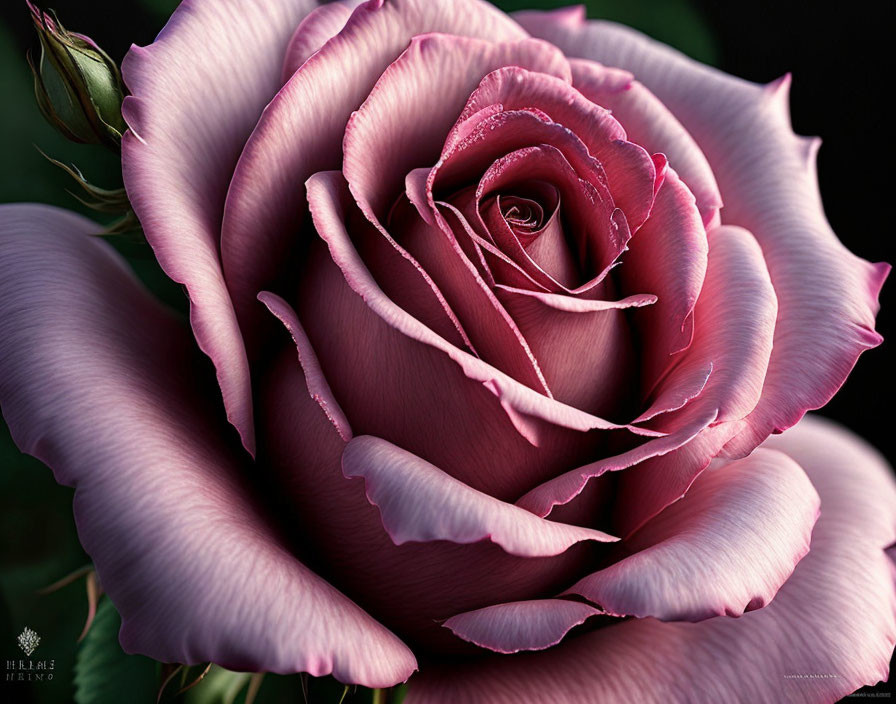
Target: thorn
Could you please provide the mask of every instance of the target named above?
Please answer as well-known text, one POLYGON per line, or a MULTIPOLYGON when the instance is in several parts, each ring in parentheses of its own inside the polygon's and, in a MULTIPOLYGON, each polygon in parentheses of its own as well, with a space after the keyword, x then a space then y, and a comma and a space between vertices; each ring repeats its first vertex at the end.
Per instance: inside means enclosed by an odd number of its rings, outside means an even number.
POLYGON ((250 679, 245 699, 245 704, 253 704, 260 688, 265 673, 253 673, 250 679))
POLYGON ((309 704, 309 693, 308 674, 303 672, 304 673, 300 673, 300 678, 302 689, 303 700, 305 704, 309 704))
POLYGON ((173 668, 170 672, 164 679, 160 687, 157 698, 157 704, 161 701, 164 692, 168 685, 178 673, 185 667, 181 664, 176 665, 169 663, 163 664, 163 674, 166 668, 173 668))
POLYGON ((211 661, 208 664, 200 674, 195 680, 189 684, 181 688, 175 695, 180 695, 193 688, 199 684, 208 674, 212 666, 211 661))
POLYGON ((76 570, 57 581, 45 587, 38 590, 36 594, 43 595, 52 593, 70 584, 89 573, 94 569, 92 564, 88 564, 76 570))
POLYGON ((88 604, 88 612, 85 624, 81 633, 76 642, 81 642, 87 634, 96 616, 98 601, 104 592, 100 584, 95 570, 92 570, 86 574, 86 588, 88 604))

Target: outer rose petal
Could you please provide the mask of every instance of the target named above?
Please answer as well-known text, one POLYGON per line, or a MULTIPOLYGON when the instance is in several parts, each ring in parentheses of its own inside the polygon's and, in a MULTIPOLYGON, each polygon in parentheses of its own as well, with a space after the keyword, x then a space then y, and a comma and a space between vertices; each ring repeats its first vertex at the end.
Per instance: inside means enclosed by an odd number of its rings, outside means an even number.
POLYGON ((281 81, 284 85, 302 64, 331 38, 341 31, 357 6, 365 0, 338 0, 314 8, 302 21, 293 35, 285 52, 281 81))
POLYGON ((611 614, 695 621, 721 615, 735 616, 767 605, 809 549, 809 539, 818 514, 819 498, 802 469, 785 454, 759 449, 746 458, 702 472, 682 499, 671 505, 624 542, 624 549, 632 554, 576 583, 565 593, 581 595, 611 614))
POLYGON ((896 569, 883 549, 896 539, 896 490, 891 472, 879 455, 857 438, 830 423, 810 417, 779 437, 768 440, 768 446, 788 454, 803 467, 821 497, 822 512, 813 532, 811 549, 769 606, 735 619, 712 619, 698 623, 665 623, 652 619, 635 619, 571 639, 545 652, 512 657, 495 656, 470 665, 428 670, 412 681, 406 704, 462 704, 486 701, 497 704, 539 700, 591 704, 597 691, 602 701, 693 702, 744 701, 762 703, 835 701, 861 686, 885 679, 896 639, 896 569))
POLYGON ((57 480, 76 489, 74 507, 79 535, 123 621, 120 637, 124 648, 167 662, 197 663, 211 660, 231 669, 334 674, 341 681, 382 687, 406 679, 416 667, 414 656, 402 642, 324 580, 300 564, 255 504, 240 453, 227 438, 226 426, 197 379, 204 377, 186 328, 148 295, 107 245, 89 236, 98 226, 78 216, 46 207, 17 205, 0 208, 0 294, 7 303, 0 316, 0 403, 18 446, 52 466, 57 480))
POLYGON ((198 343, 215 364, 229 420, 238 428, 246 448, 253 453, 255 445, 250 380, 245 350, 229 294, 224 282, 219 255, 221 217, 231 175, 245 143, 263 108, 280 87, 280 64, 288 39, 301 18, 316 5, 312 0, 187 0, 180 5, 154 43, 148 47, 132 47, 122 63, 123 78, 132 94, 125 99, 123 113, 130 129, 124 136, 122 147, 123 176, 132 205, 163 269, 173 280, 185 284, 191 300, 191 321, 198 343))
POLYGON ((363 102, 384 70, 405 50, 412 37, 422 33, 440 32, 500 41, 522 40, 528 35, 505 14, 482 0, 371 0, 357 8, 343 29, 300 67, 265 110, 240 159, 227 200, 221 242, 223 265, 241 324, 250 326, 259 312, 255 297, 260 290, 272 287, 283 270, 283 260, 295 243, 294 236, 307 212, 301 185, 316 171, 338 169, 342 159, 341 146, 348 118, 363 102))
POLYGON ((818 193, 814 161, 819 142, 793 134, 788 111, 789 77, 765 87, 746 82, 697 63, 674 50, 624 27, 606 22, 584 22, 584 13, 549 13, 522 13, 516 17, 530 32, 559 46, 569 56, 585 58, 628 69, 671 110, 698 142, 716 175, 725 204, 721 220, 750 229, 761 245, 780 304, 773 351, 761 401, 748 419, 747 429, 726 450, 731 455, 744 455, 772 432, 779 432, 796 423, 806 410, 823 406, 842 384, 862 351, 882 341, 874 329, 877 295, 890 267, 870 264, 847 251, 827 224, 818 193))

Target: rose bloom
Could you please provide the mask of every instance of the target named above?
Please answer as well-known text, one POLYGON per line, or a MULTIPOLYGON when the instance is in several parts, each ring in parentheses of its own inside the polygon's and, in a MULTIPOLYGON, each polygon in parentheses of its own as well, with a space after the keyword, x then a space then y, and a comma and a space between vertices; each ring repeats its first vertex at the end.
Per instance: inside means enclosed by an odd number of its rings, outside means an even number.
POLYGON ((581 8, 507 15, 480 0, 348 0, 317 6, 309 0, 185 0, 154 44, 127 54, 123 172, 129 198, 162 267, 190 295, 190 328, 147 293, 85 218, 49 207, 13 204, 0 210, 0 402, 17 444, 51 466, 59 482, 75 487, 74 510, 80 537, 121 617, 123 649, 168 662, 214 662, 231 669, 334 676, 342 682, 382 688, 411 679, 407 702, 830 701, 885 677, 896 637, 894 566, 885 550, 896 540, 896 490, 885 462, 861 441, 826 421, 800 417, 830 400, 864 350, 877 345, 876 296, 889 268, 856 258, 841 245, 823 217, 813 164, 819 141, 793 135, 788 114, 788 77, 763 87, 722 74, 619 25, 586 20, 581 8), (219 393, 200 350, 215 364, 219 393))

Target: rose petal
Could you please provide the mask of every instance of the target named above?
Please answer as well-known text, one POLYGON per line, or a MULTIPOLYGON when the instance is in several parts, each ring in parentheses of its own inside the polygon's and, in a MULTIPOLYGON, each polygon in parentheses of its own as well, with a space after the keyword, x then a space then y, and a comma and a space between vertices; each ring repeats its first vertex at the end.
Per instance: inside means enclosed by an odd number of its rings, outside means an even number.
MULTIPOLYGON (((556 399, 575 407, 600 415, 609 415, 616 418, 632 417, 632 408, 627 410, 632 398, 631 390, 637 381, 631 330, 624 309, 625 303, 604 301, 593 301, 536 292, 517 293, 504 287, 497 290, 498 296, 525 336, 556 399), (566 311, 545 302, 544 296, 557 305, 566 306, 566 311)), ((644 299, 635 298, 632 305, 643 305, 644 299)))
POLYGON ((639 145, 650 152, 659 152, 665 155, 672 166, 693 193, 704 223, 708 227, 718 224, 722 199, 712 170, 698 144, 667 107, 641 83, 633 79, 623 86, 612 75, 608 76, 606 68, 593 61, 573 59, 569 62, 572 67, 575 88, 591 101, 610 110, 625 128, 629 141, 639 145))
POLYGON ((344 158, 343 170, 352 192, 365 214, 373 222, 383 220, 402 187, 406 175, 414 168, 434 163, 442 150, 445 137, 483 76, 502 66, 517 65, 569 79, 568 64, 561 53, 545 42, 534 40, 498 43, 457 36, 427 34, 414 38, 403 54, 387 68, 370 94, 348 123, 343 144, 344 158))
POLYGON ((365 0, 338 0, 314 8, 302 21, 296 29, 290 41, 285 53, 281 78, 281 83, 285 84, 304 62, 330 39, 341 31, 357 6, 365 0))
POLYGON ((794 135, 788 111, 789 76, 766 87, 743 81, 692 61, 676 51, 618 25, 574 19, 553 20, 550 14, 517 17, 532 33, 558 45, 567 55, 597 60, 629 70, 665 104, 695 138, 708 159, 724 198, 723 222, 748 228, 762 247, 779 302, 779 315, 772 356, 761 401, 751 415, 746 431, 726 451, 733 456, 744 455, 771 432, 780 432, 798 421, 807 410, 823 406, 839 388, 863 351, 880 343, 881 338, 874 330, 878 292, 890 268, 884 264, 872 265, 847 251, 827 224, 820 200, 814 164, 818 141, 794 135))
POLYGON ((410 541, 423 542, 442 540, 465 544, 488 540, 497 544, 510 554, 527 558, 556 556, 575 544, 584 541, 613 542, 616 538, 596 530, 548 521, 519 508, 472 489, 428 462, 384 440, 370 436, 360 436, 348 442, 342 458, 343 473, 348 477, 363 477, 368 500, 379 508, 385 528, 395 544, 400 545, 410 541))
POLYGON ((656 401, 645 415, 654 416, 659 409, 680 407, 681 390, 706 383, 705 369, 712 368, 711 387, 719 400, 719 415, 715 422, 744 419, 754 408, 760 399, 771 353, 778 308, 776 296, 769 277, 762 251, 750 233, 740 227, 722 226, 709 233, 709 265, 701 294, 695 309, 695 316, 699 321, 691 347, 680 356, 678 363, 661 381, 655 391, 656 401))
POLYGON ((600 610, 583 603, 562 599, 544 599, 529 601, 504 603, 455 615, 442 624, 459 637, 484 648, 505 654, 515 653, 525 650, 543 650, 559 643, 570 630, 594 616, 603 614, 600 610))
MULTIPOLYGON (((458 126, 489 105, 500 104, 506 112, 535 107, 544 112, 554 121, 571 130, 587 147, 589 152, 603 165, 614 201, 625 213, 632 231, 637 230, 648 215, 652 204, 655 169, 648 153, 641 147, 626 141, 627 135, 617 116, 594 101, 588 99, 566 82, 542 73, 536 73, 514 66, 497 70, 485 77, 470 98, 458 122, 458 126)), ((617 72, 592 63, 607 83, 618 82, 617 72)), ((453 144, 450 140, 446 145, 447 152, 453 144)), ((448 139, 460 141, 456 134, 448 139)))
MULTIPOLYGON (((398 240, 444 294, 447 302, 457 314, 459 324, 463 327, 479 357, 527 386, 550 396, 551 392, 544 378, 542 371, 527 342, 515 322, 465 253, 450 229, 445 231, 427 225, 407 203, 398 203, 389 224, 398 240)), ((403 297, 395 303, 402 303, 403 297)))
MULTIPOLYGON (((573 256, 579 268, 585 272, 584 281, 601 280, 623 250, 631 235, 624 217, 619 217, 621 211, 615 208, 603 183, 603 175, 599 165, 585 153, 580 161, 570 162, 562 151, 549 144, 540 144, 512 151, 497 159, 482 175, 475 193, 476 211, 485 196, 502 192, 511 193, 535 176, 551 184, 558 190, 567 227, 576 235, 569 238, 573 256)), ((528 271, 535 279, 536 268, 530 265, 528 271)), ((458 201, 451 199, 462 211, 468 212, 458 201)), ((502 242, 496 239, 495 244, 503 250, 502 242)), ((531 259, 522 253, 522 258, 531 259)))
POLYGON ((663 620, 697 621, 720 615, 736 616, 767 605, 809 549, 809 540, 819 512, 819 498, 802 469, 785 454, 760 449, 748 457, 701 473, 684 498, 664 510, 623 543, 629 556, 584 578, 564 592, 584 597, 613 615, 653 616, 663 620))
POLYGON ((589 481, 610 472, 629 469, 647 474, 653 479, 654 467, 658 467, 656 474, 661 475, 670 458, 677 462, 683 453, 687 453, 688 460, 685 464, 689 471, 700 471, 690 469, 696 461, 702 470, 714 455, 710 453, 714 447, 717 452, 737 431, 728 428, 732 423, 710 429, 717 413, 704 411, 706 415, 698 415, 683 427, 666 436, 649 441, 621 454, 589 463, 576 469, 555 476, 530 490, 515 503, 542 517, 549 515, 556 506, 566 505, 582 493, 589 481), (706 446, 707 437, 723 430, 725 434, 721 444, 706 446), (698 448, 696 460, 689 455, 698 448))
POLYGON ((271 2, 188 0, 179 6, 156 41, 148 47, 132 47, 122 63, 122 74, 131 94, 124 100, 123 113, 130 128, 122 142, 122 171, 130 202, 163 269, 176 281, 185 284, 191 301, 191 323, 198 343, 215 364, 228 418, 240 433, 246 448, 254 453, 251 383, 244 345, 222 273, 219 255, 221 217, 231 174, 245 142, 263 108, 280 87, 280 62, 291 32, 303 16, 315 6, 310 0, 275 0, 271 2), (196 47, 212 47, 216 50, 196 52, 196 47))
MULTIPOLYGON (((555 401, 523 385, 492 366, 445 341, 384 296, 359 257, 345 228, 345 207, 355 207, 339 172, 318 174, 308 181, 309 200, 317 229, 330 250, 313 246, 296 308, 334 392, 357 433, 379 436, 426 459, 478 490, 503 499, 513 498, 567 463, 575 466, 600 441, 599 434, 584 433, 592 429, 627 429, 555 401), (495 468, 489 457, 501 456, 502 468, 495 468)), ((639 430, 649 436, 658 436, 657 431, 639 430)))
POLYGON ((657 296, 658 303, 638 312, 632 323, 641 330, 643 342, 642 378, 646 394, 674 360, 670 356, 688 347, 693 333, 693 310, 703 286, 707 263, 708 248, 705 231, 692 194, 672 169, 666 168, 650 217, 631 240, 618 274, 623 291, 646 291, 657 296))
POLYGON ((166 662, 194 663, 213 661, 231 669, 333 675, 345 682, 382 687, 405 680, 416 667, 414 656, 401 641, 334 588, 299 562, 255 504, 247 479, 249 468, 227 433, 222 414, 198 380, 206 376, 185 326, 154 301, 106 244, 90 236, 99 226, 73 214, 47 207, 13 205, 0 208, 0 288, 6 304, 0 316, 0 404, 18 446, 51 466, 59 483, 76 488, 74 507, 80 540, 94 562, 104 588, 122 615, 121 641, 124 648, 166 662))
POLYGON ((282 298, 269 292, 261 292, 258 298, 287 329, 297 349, 299 362, 302 368, 304 378, 309 393, 335 428, 343 441, 348 442, 352 437, 352 431, 349 422, 334 396, 310 342, 294 311, 282 298))
MULTIPOLYGON (((712 231, 706 282, 693 314, 701 321, 692 344, 662 382, 655 402, 642 417, 650 417, 662 411, 653 424, 670 434, 617 456, 593 463, 561 475, 529 491, 518 503, 542 516, 547 515, 554 506, 572 501, 590 479, 609 471, 631 468, 619 477, 617 502, 619 530, 627 535, 685 493, 697 475, 732 437, 743 428, 739 422, 752 411, 759 397, 770 354, 777 304, 760 249, 746 230, 725 226, 712 231), (709 433, 709 424, 716 424, 709 433), (665 413, 680 408, 677 413, 665 413)), ((651 218, 635 239, 649 232, 651 218)), ((661 198, 657 200, 657 211, 663 209, 661 198)), ((636 310, 635 315, 643 315, 646 310, 636 310)))
MULTIPOLYGON (((378 509, 366 499, 364 482, 346 478, 340 468, 345 443, 309 393, 292 342, 284 340, 284 347, 259 381, 260 447, 265 452, 260 468, 269 470, 281 496, 288 502, 288 512, 295 530, 313 537, 313 547, 321 573, 332 583, 414 644, 445 652, 472 650, 440 625, 440 619, 493 603, 496 594, 507 600, 529 599, 535 595, 557 593, 580 575, 602 544, 583 542, 554 557, 528 558, 512 556, 490 540, 465 545, 444 541, 395 545, 385 530, 378 509)), ((467 436, 454 434, 452 427, 425 433, 439 438, 445 432, 465 444, 467 436)), ((467 462, 476 461, 478 443, 474 437, 467 453, 467 462)), ((492 444, 501 440, 486 427, 483 432, 492 444)), ((464 489, 455 496, 468 497, 471 489, 464 489)), ((323 360, 327 350, 319 350, 323 360)), ((489 471, 497 469, 492 461, 489 471)))
POLYGON ((380 75, 406 48, 412 37, 425 32, 442 32, 499 41, 522 40, 528 35, 502 12, 480 0, 373 0, 358 7, 341 31, 300 67, 264 111, 240 158, 228 195, 221 239, 221 252, 228 283, 241 324, 253 328, 259 312, 255 297, 260 290, 272 289, 295 242, 294 236, 307 213, 302 186, 306 179, 317 171, 339 168, 342 160, 341 146, 348 119, 367 97, 380 75))
MULTIPOLYGON (((692 346, 682 354, 679 363, 660 384, 656 401, 650 412, 681 405, 683 388, 685 399, 703 382, 705 387, 678 412, 660 416, 650 424, 665 430, 716 409, 715 433, 704 441, 709 453, 700 453, 702 442, 687 451, 665 458, 659 458, 620 477, 618 501, 620 528, 626 535, 682 495, 719 449, 716 443, 727 435, 724 426, 744 421, 759 401, 771 354, 777 311, 777 302, 760 248, 751 235, 741 228, 722 226, 710 233, 709 263, 703 290, 693 313, 698 321, 692 346), (707 381, 703 381, 707 368, 712 368, 707 381)), ((730 425, 729 431, 739 430, 740 426, 730 425)))
POLYGON ((714 618, 698 623, 666 623, 653 619, 635 619, 571 639, 543 653, 508 657, 494 656, 468 665, 429 669, 416 678, 405 701, 409 704, 487 701, 501 704, 542 699, 580 704, 592 703, 595 691, 608 701, 726 701, 732 698, 754 702, 801 702, 836 701, 860 687, 886 678, 896 638, 896 597, 893 562, 882 549, 896 538, 896 497, 892 472, 869 446, 829 423, 810 418, 767 444, 788 454, 804 468, 821 498, 822 512, 813 532, 811 550, 768 606, 735 619, 714 618))

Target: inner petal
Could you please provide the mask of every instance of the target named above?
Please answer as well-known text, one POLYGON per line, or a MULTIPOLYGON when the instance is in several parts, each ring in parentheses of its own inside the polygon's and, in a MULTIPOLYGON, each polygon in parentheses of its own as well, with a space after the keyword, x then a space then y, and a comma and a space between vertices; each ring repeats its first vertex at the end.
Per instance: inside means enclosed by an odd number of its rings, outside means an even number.
POLYGON ((544 210, 537 201, 518 196, 504 196, 498 195, 495 199, 499 210, 508 225, 520 241, 522 246, 526 247, 537 238, 545 223, 544 210))
POLYGON ((559 149, 543 144, 514 151, 496 160, 480 179, 475 195, 477 212, 484 228, 497 246, 527 271, 537 270, 542 276, 547 275, 555 288, 558 284, 568 289, 605 272, 614 261, 627 234, 622 234, 616 226, 613 204, 607 193, 601 192, 598 172, 587 172, 587 161, 581 161, 582 171, 578 172, 559 149), (497 204, 497 195, 510 194, 526 196, 535 191, 529 189, 554 190, 558 208, 554 210, 552 227, 529 232, 525 242, 516 235, 497 204), (546 240, 534 250, 552 271, 544 270, 529 251, 541 239, 546 240), (560 199, 564 202, 562 216, 558 216, 560 199), (560 274, 561 281, 551 274, 556 271, 560 274))
POLYGON ((517 261, 525 270, 535 267, 565 288, 574 289, 582 277, 564 233, 560 195, 555 187, 545 182, 536 181, 518 186, 511 191, 512 195, 500 194, 485 200, 480 207, 480 215, 488 233, 495 244, 517 261))

